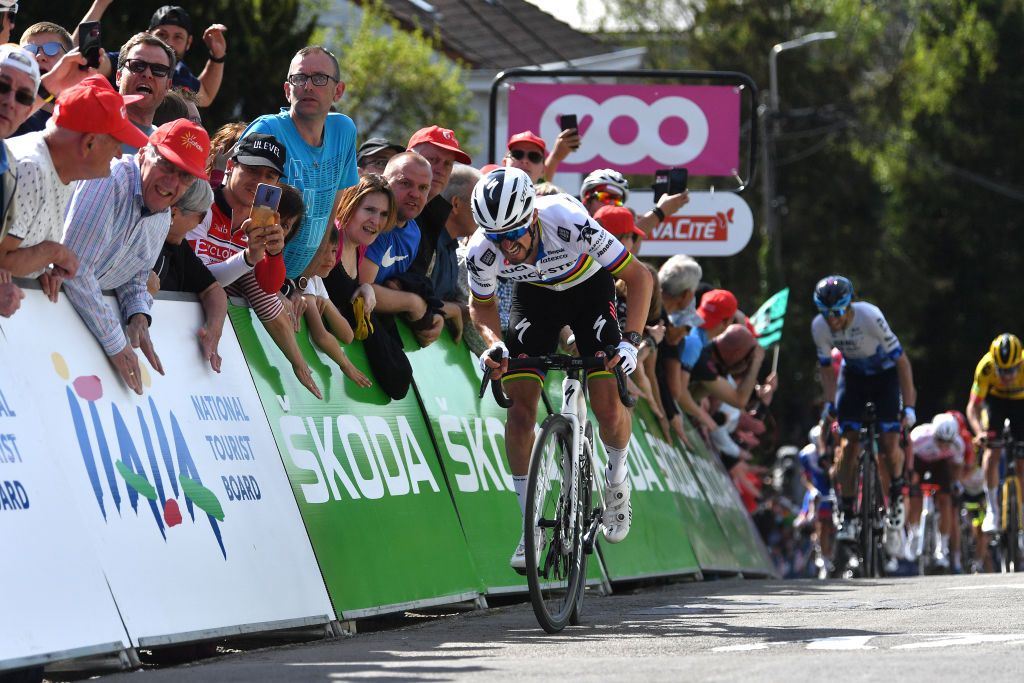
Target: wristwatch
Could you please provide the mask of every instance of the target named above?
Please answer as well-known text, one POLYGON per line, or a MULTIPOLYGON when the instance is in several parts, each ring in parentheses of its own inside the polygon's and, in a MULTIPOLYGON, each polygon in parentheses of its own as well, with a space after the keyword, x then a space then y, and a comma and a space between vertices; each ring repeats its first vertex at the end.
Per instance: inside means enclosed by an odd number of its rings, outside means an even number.
POLYGON ((624 332, 622 336, 624 340, 628 342, 635 347, 639 349, 643 341, 643 339, 640 333, 633 331, 624 332))

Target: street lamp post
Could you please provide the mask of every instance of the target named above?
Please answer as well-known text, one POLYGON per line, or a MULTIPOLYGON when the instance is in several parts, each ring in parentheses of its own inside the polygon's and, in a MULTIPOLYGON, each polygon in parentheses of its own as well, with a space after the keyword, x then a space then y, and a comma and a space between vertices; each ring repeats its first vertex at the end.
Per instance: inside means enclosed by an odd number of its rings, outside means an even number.
POLYGON ((798 48, 817 41, 835 39, 838 34, 834 31, 812 33, 792 40, 776 44, 769 51, 769 82, 768 103, 761 106, 762 144, 762 167, 764 175, 762 184, 764 220, 764 232, 769 246, 772 268, 776 281, 769 278, 769 287, 782 286, 782 261, 781 238, 776 212, 775 169, 774 165, 775 139, 778 133, 778 120, 779 106, 777 58, 780 53, 784 51, 798 48))

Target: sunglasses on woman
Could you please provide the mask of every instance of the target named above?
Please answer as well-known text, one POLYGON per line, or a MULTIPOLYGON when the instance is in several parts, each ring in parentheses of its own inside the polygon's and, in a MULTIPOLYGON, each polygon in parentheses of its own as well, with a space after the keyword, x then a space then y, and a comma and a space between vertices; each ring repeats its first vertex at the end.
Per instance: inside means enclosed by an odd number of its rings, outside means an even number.
POLYGON ((540 152, 534 151, 527 151, 519 149, 509 150, 509 156, 515 160, 521 161, 525 158, 529 160, 532 163, 541 163, 545 160, 543 156, 540 152))
POLYGON ((50 41, 40 45, 29 43, 21 47, 36 56, 40 51, 45 55, 49 57, 54 57, 67 51, 62 43, 55 41, 50 41))

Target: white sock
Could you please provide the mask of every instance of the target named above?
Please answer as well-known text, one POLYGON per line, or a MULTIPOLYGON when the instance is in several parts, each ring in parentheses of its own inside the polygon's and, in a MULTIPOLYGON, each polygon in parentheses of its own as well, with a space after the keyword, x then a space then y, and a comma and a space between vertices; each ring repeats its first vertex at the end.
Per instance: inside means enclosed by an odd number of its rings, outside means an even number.
POLYGON ((625 463, 628 451, 624 448, 615 448, 603 443, 608 457, 608 463, 606 471, 606 478, 608 483, 614 485, 620 484, 626 478, 627 470, 625 463))
POLYGON ((526 503, 528 482, 528 476, 519 476, 513 475, 513 484, 521 511, 524 518, 525 518, 526 503))
POLYGON ((989 508, 993 511, 998 511, 998 502, 997 489, 985 487, 985 492, 989 508))
POLYGON ((941 548, 944 554, 949 555, 949 535, 944 533, 941 537, 941 548))

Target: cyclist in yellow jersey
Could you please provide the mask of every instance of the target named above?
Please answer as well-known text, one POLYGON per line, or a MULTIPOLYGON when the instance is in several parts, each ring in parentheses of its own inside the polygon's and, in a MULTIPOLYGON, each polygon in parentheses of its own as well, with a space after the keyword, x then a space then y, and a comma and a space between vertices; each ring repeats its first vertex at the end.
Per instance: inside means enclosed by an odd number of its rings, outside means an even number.
MULTIPOLYGON (((1012 432, 1015 439, 1024 439, 1024 351, 1020 340, 1015 334, 1003 333, 994 339, 989 350, 978 363, 966 412, 971 428, 978 437, 985 435, 996 439, 1006 417, 1010 419, 1012 432)), ((983 455, 982 467, 985 473, 985 490, 987 505, 982 531, 990 534, 997 530, 998 520, 996 514, 998 507, 999 464, 1002 449, 986 448, 983 455)))

